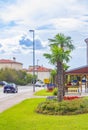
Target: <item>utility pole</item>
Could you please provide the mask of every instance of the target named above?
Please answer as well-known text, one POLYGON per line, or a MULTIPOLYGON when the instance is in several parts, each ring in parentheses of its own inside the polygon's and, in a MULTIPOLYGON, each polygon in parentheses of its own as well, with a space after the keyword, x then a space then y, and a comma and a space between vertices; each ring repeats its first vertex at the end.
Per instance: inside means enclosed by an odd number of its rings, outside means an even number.
POLYGON ((33 92, 35 92, 35 31, 33 30, 28 30, 33 33, 33 92))

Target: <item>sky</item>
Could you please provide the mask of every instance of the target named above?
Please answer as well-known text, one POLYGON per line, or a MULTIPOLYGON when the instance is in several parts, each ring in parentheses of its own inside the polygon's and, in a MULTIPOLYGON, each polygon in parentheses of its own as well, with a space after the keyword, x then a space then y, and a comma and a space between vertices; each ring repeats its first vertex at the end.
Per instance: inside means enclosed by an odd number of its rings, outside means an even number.
POLYGON ((79 67, 84 66, 87 64, 86 49, 86 44, 84 40, 88 37, 88 0, 0 0, 0 59, 13 59, 13 57, 15 57, 17 61, 23 63, 23 68, 27 68, 31 65, 33 65, 33 33, 28 30, 34 30, 35 34, 34 38, 35 40, 35 64, 41 65, 48 68, 55 68, 49 62, 43 55, 45 53, 49 53, 49 44, 50 44, 48 39, 53 38, 56 34, 61 33, 62 33, 66 36, 70 36, 72 40, 72 44, 75 46, 75 50, 71 52, 71 58, 68 64, 70 68, 71 69, 79 67))

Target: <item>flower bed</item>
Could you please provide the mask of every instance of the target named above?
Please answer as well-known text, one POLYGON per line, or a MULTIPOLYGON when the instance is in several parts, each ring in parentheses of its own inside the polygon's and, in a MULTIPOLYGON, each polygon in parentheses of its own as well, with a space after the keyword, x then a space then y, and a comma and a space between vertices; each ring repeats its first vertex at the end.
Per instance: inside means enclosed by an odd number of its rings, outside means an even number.
POLYGON ((81 97, 78 96, 64 96, 64 100, 71 100, 76 99, 81 97))

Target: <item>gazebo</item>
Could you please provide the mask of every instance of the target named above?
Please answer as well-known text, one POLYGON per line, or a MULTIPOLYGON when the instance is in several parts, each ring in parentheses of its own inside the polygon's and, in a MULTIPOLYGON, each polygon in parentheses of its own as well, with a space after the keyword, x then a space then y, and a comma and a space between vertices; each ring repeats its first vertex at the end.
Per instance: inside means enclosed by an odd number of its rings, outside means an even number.
POLYGON ((71 85, 74 89, 75 86, 79 88, 80 92, 87 92, 88 88, 88 65, 81 67, 66 71, 65 76, 66 74, 66 81, 68 86, 70 86, 71 85))
POLYGON ((87 48, 87 65, 80 67, 70 70, 66 71, 65 74, 66 76, 67 88, 68 86, 74 88, 72 89, 77 88, 76 90, 79 90, 81 92, 88 92, 88 39, 87 37, 84 41, 86 42, 87 48))

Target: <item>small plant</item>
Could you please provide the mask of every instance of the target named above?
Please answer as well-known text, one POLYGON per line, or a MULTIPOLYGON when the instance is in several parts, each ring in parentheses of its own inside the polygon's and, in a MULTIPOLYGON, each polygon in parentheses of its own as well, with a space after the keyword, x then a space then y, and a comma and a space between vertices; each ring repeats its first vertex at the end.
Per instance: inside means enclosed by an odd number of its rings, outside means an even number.
POLYGON ((53 95, 56 96, 57 96, 58 90, 56 87, 53 91, 53 95))

